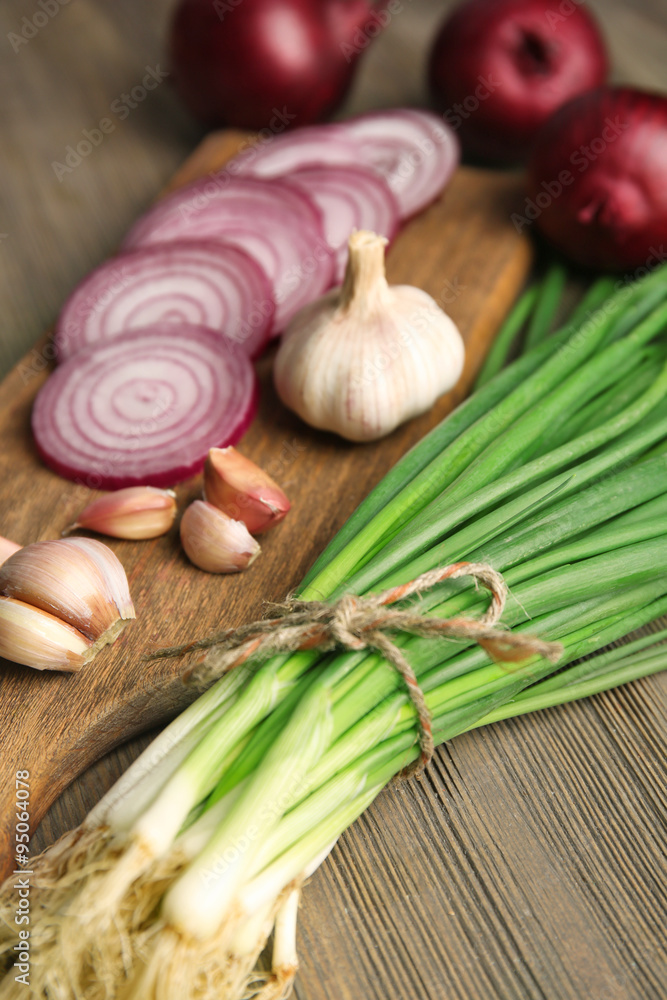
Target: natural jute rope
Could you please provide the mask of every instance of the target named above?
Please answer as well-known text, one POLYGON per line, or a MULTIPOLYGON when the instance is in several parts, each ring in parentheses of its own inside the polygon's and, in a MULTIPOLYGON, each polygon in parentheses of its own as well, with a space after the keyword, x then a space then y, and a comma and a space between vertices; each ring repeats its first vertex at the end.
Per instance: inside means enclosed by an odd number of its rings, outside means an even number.
POLYGON ((485 564, 463 562, 430 571, 402 585, 369 597, 346 595, 331 603, 289 599, 282 604, 269 604, 269 611, 275 615, 183 646, 160 650, 150 658, 177 656, 198 649, 209 649, 203 661, 188 669, 183 678, 198 685, 207 686, 228 671, 252 658, 264 660, 274 655, 316 648, 325 651, 340 647, 350 650, 376 649, 403 678, 419 720, 421 757, 416 766, 422 767, 431 759, 434 747, 431 716, 413 670, 401 651, 388 636, 387 632, 404 632, 422 636, 476 641, 497 661, 518 662, 536 654, 556 661, 563 650, 560 645, 522 634, 514 634, 497 627, 506 603, 507 590, 501 575, 485 564), (471 577, 491 592, 491 603, 487 612, 478 619, 426 617, 413 607, 396 609, 390 606, 404 599, 432 588, 443 581, 471 577))

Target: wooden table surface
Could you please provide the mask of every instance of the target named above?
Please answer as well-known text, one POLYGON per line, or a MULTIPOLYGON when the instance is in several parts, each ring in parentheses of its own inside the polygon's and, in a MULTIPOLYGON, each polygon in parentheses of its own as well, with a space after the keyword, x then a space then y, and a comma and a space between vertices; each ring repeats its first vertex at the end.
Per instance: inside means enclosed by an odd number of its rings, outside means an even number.
MULTIPOLYGON (((569 708, 496 726, 445 745, 422 781, 390 788, 348 834, 309 886, 301 912, 299 1000, 422 1000, 512 998, 566 1000, 663 1000, 667 995, 666 803, 667 677, 658 676, 569 708), (430 842, 428 852, 415 853, 411 847, 415 829, 430 842)), ((3 0, 0 10, 2 120, 0 212, 0 376, 7 372, 50 324, 70 287, 115 247, 127 227, 197 143, 202 133, 179 106, 167 82, 160 84, 122 122, 112 106, 148 72, 166 70, 163 43, 169 0, 68 0, 28 42, 17 42, 23 19, 41 8, 24 0, 3 0), (115 127, 79 166, 59 178, 52 166, 111 110, 115 127)), ((367 55, 345 111, 424 101, 422 69, 429 38, 448 3, 431 0, 403 0, 385 35, 367 55)), ((598 0, 594 5, 609 40, 617 79, 667 91, 667 4, 662 0, 598 0)), ((120 749, 85 774, 53 808, 32 842, 36 850, 80 819, 145 743, 145 738, 120 749)))

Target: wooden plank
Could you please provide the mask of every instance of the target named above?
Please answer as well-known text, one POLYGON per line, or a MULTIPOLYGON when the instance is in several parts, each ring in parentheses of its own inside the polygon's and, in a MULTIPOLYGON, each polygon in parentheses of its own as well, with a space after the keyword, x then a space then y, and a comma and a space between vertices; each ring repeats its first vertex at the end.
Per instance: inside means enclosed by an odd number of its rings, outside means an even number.
POLYGON ((441 747, 423 780, 391 785, 345 836, 306 889, 300 915, 299 948, 303 961, 295 995, 302 1000, 385 1000, 466 1000, 484 997, 524 1000, 664 1000, 667 977, 665 863, 665 754, 667 686, 664 678, 652 678, 582 703, 491 727, 441 747))
MULTIPOLYGON (((282 528, 264 539, 262 556, 247 574, 231 578, 212 577, 191 567, 180 548, 176 529, 163 538, 141 544, 110 542, 127 569, 138 617, 113 648, 104 651, 90 668, 77 675, 43 674, 6 664, 0 682, 0 715, 6 767, 31 771, 34 826, 73 778, 118 743, 163 721, 193 694, 177 677, 182 665, 174 661, 143 662, 145 652, 259 616, 264 600, 280 599, 297 584, 314 558, 367 492, 403 453, 464 396, 497 326, 527 274, 531 258, 530 244, 508 222, 512 204, 520 195, 520 176, 462 168, 443 198, 405 228, 388 254, 389 281, 418 284, 443 303, 461 327, 467 346, 467 366, 460 384, 425 416, 394 433, 382 443, 358 446, 312 431, 281 407, 271 385, 271 356, 258 365, 262 388, 261 412, 241 446, 284 486, 295 507, 282 528)), ((6 445, 0 458, 0 499, 4 534, 22 543, 56 536, 90 498, 91 491, 58 478, 38 460, 30 435, 29 414, 35 395, 47 376, 42 363, 51 351, 47 340, 38 355, 30 354, 7 379, 0 390, 0 433, 6 445)), ((246 138, 241 133, 216 133, 202 144, 175 179, 178 185, 218 169, 246 138)), ((8 783, 0 794, 2 856, 8 864, 12 792, 8 783)), ((197 478, 177 489, 182 505, 197 495, 202 486, 197 478)))

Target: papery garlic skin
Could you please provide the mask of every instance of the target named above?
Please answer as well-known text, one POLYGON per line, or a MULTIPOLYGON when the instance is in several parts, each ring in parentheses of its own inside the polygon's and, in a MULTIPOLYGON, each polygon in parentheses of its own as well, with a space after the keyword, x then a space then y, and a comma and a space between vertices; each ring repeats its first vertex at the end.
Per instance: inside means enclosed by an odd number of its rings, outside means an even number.
POLYGON ((279 398, 305 421, 318 429, 332 431, 352 441, 369 441, 381 438, 407 420, 429 409, 442 394, 454 387, 462 373, 465 353, 462 339, 455 324, 426 292, 412 286, 389 286, 384 275, 384 251, 386 239, 362 230, 351 235, 349 259, 344 284, 298 312, 285 332, 275 360, 274 379, 279 398))
POLYGON ((115 554, 101 542, 89 539, 58 539, 39 542, 20 548, 0 566, 0 655, 15 662, 41 670, 78 670, 105 645, 114 641, 128 620, 135 617, 126 574, 115 554))
POLYGON ((181 521, 180 534, 183 547, 190 561, 200 569, 213 573, 235 573, 244 570, 257 558, 261 550, 257 542, 249 533, 244 523, 231 518, 216 507, 206 501, 196 500, 186 510, 181 521))
POLYGON ((93 654, 93 643, 74 628, 53 615, 18 600, 0 596, 0 656, 19 664, 41 670, 58 670, 71 672, 79 670, 93 654))
POLYGON ((211 448, 204 467, 204 499, 234 519, 243 521, 251 534, 260 534, 279 524, 289 511, 291 505, 285 494, 266 472, 231 446, 226 448, 211 448))
POLYGON ((120 617, 124 620, 135 619, 136 615, 129 588, 128 580, 124 567, 113 551, 105 544, 95 539, 81 538, 70 538, 58 541, 66 541, 70 546, 87 554, 97 565, 105 581, 109 596, 118 610, 120 617))
POLYGON ((55 616, 96 643, 112 628, 114 638, 118 630, 114 628, 118 622, 135 617, 125 572, 114 553, 100 542, 81 539, 59 539, 37 542, 20 549, 0 566, 0 594, 16 599, 55 616))
POLYGON ((83 529, 93 531, 112 537, 129 540, 143 540, 158 537, 167 533, 175 520, 177 510, 176 495, 172 490, 164 490, 149 486, 138 486, 121 489, 95 500, 82 511, 76 522, 68 527, 62 534, 68 534, 77 529, 83 529))

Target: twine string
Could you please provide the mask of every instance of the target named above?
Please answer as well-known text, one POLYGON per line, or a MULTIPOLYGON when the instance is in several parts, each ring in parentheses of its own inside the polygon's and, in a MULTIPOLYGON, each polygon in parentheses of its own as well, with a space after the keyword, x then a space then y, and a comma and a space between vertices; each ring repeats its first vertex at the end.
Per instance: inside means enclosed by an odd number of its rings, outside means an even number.
POLYGON ((524 634, 512 633, 497 627, 506 603, 507 589, 502 576, 486 564, 461 562, 429 571, 404 584, 368 597, 345 595, 334 602, 303 601, 296 598, 267 606, 273 616, 184 645, 160 650, 149 658, 175 657, 197 650, 208 650, 204 657, 184 672, 183 680, 205 687, 250 659, 265 660, 275 655, 316 648, 325 651, 340 647, 353 651, 373 649, 380 653, 402 678, 418 719, 421 755, 410 770, 422 768, 432 758, 434 747, 431 715, 413 669, 399 648, 386 633, 402 632, 425 637, 436 637, 477 642, 498 663, 517 663, 537 654, 555 663, 562 651, 562 646, 524 634), (448 619, 425 616, 414 606, 395 608, 395 604, 447 580, 455 580, 469 576, 491 593, 491 601, 488 610, 477 619, 459 617, 448 619))

